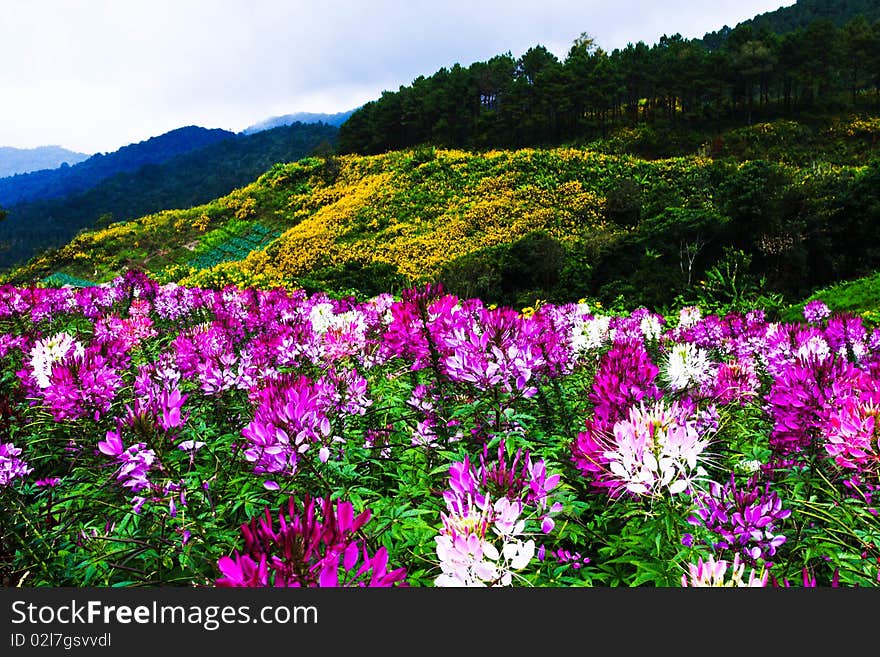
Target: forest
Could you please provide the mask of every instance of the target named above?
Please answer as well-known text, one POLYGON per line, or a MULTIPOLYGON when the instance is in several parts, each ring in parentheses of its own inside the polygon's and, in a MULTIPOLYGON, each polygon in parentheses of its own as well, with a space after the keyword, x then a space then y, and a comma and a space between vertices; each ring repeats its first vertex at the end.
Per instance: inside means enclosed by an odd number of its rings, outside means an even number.
MULTIPOLYGON (((721 129, 780 118, 806 118, 827 112, 880 108, 880 22, 858 15, 839 27, 829 18, 819 18, 782 35, 764 26, 737 25, 712 49, 703 40, 663 35, 653 46, 640 42, 607 52, 586 32, 575 40, 563 61, 539 44, 515 59, 509 52, 468 66, 455 65, 416 79, 410 84, 364 105, 341 126, 339 140, 340 152, 377 153, 428 143, 440 146, 479 149, 583 143, 605 136, 622 127, 660 129, 679 137, 682 133, 717 134, 721 129)), ((638 154, 650 157, 673 155, 676 141, 661 133, 644 145, 638 154)))

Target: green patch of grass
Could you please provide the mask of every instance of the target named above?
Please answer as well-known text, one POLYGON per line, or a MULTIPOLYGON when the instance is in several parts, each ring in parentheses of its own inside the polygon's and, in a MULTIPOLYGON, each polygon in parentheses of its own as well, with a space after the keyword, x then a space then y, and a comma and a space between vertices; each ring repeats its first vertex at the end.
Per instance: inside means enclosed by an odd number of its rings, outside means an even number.
POLYGON ((880 324, 880 271, 874 274, 854 280, 842 282, 820 289, 802 302, 788 308, 782 315, 783 321, 797 321, 802 318, 802 311, 807 302, 818 299, 826 303, 832 312, 838 312, 861 316, 870 324, 880 324))

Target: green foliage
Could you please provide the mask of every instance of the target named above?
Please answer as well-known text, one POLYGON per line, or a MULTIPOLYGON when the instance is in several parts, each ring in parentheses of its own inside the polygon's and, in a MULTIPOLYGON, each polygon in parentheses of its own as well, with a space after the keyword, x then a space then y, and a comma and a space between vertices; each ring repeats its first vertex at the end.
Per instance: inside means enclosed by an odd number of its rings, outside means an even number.
POLYGON ((649 158, 668 157, 694 151, 703 143, 712 157, 736 152, 743 158, 769 158, 789 150, 808 158, 811 143, 824 140, 811 129, 792 123, 791 118, 809 120, 826 112, 860 111, 877 106, 869 94, 876 89, 876 66, 880 49, 879 11, 864 0, 851 0, 843 7, 791 11, 799 20, 762 21, 758 30, 748 22, 703 39, 685 39, 679 34, 665 35, 651 47, 642 42, 606 52, 589 36, 589 48, 577 38, 563 61, 537 45, 515 60, 509 53, 463 67, 444 68, 360 107, 340 129, 340 152, 372 154, 422 145, 478 149, 587 143, 605 152, 634 154, 649 158), (729 138, 719 135, 724 128, 734 129, 729 138), (811 136, 799 144, 789 140, 811 136))
POLYGON ((693 289, 690 297, 681 296, 678 302, 697 306, 704 311, 722 316, 731 313, 745 313, 751 308, 762 308, 771 315, 777 315, 784 304, 780 295, 767 291, 766 279, 757 277, 751 273, 751 257, 744 251, 730 247, 725 247, 721 258, 705 272, 705 277, 693 289))
POLYGON ((607 220, 620 226, 629 227, 637 225, 641 219, 644 202, 644 195, 640 186, 636 181, 630 178, 626 178, 616 182, 606 195, 605 214, 607 220))
POLYGON ((838 283, 818 290, 801 302, 786 308, 780 318, 785 321, 801 321, 804 305, 813 300, 822 300, 832 312, 845 313, 862 317, 868 324, 876 326, 880 323, 880 272, 865 277, 838 283))

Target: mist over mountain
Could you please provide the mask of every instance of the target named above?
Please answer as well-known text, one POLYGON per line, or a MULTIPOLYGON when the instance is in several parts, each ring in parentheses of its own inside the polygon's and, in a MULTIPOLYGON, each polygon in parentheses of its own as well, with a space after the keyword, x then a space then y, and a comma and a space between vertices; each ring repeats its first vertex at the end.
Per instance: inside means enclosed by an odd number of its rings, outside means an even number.
POLYGON ((261 131, 285 125, 289 125, 297 122, 306 123, 325 123, 337 127, 341 126, 356 109, 332 114, 301 112, 271 117, 246 128, 242 130, 242 134, 252 134, 261 131))
POLYGON ((71 166, 87 159, 89 154, 72 151, 56 145, 49 145, 31 148, 0 147, 0 178, 47 169, 54 169, 66 164, 71 166))

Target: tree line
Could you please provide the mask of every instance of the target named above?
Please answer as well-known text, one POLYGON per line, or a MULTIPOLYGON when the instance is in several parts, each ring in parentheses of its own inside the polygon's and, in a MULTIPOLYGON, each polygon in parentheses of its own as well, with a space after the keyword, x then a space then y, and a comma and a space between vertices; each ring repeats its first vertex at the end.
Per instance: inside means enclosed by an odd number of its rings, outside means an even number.
POLYGON ((619 127, 658 124, 692 128, 750 124, 762 118, 804 116, 811 113, 880 107, 880 20, 870 21, 861 13, 839 26, 830 18, 819 18, 784 34, 773 32, 768 23, 742 24, 706 41, 665 35, 651 47, 641 41, 607 52, 586 32, 575 40, 563 60, 538 44, 516 59, 509 52, 466 67, 458 64, 421 77, 362 106, 339 129, 339 151, 371 154, 426 144, 460 148, 508 148, 555 145, 602 138, 619 127))

